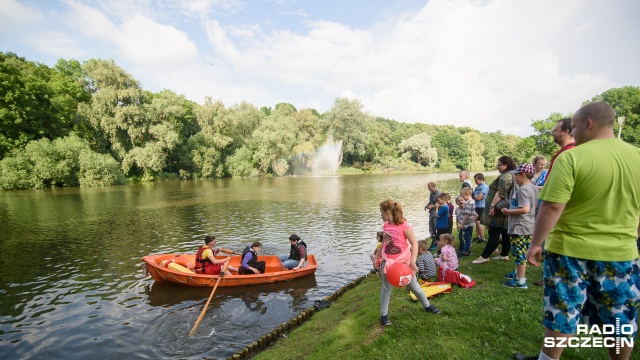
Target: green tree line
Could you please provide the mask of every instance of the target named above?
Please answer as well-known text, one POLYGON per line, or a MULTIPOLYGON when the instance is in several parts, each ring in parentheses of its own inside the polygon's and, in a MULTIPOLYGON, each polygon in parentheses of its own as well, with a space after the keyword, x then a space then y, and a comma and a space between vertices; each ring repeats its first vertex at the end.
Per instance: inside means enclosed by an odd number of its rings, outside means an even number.
MULTIPOLYGON (((331 137, 344 143, 342 166, 369 171, 445 171, 494 169, 498 156, 509 155, 519 163, 528 162, 537 154, 551 156, 557 149, 550 135, 556 120, 571 114, 552 113, 548 118, 531 121, 536 133, 525 138, 500 132, 481 132, 469 127, 400 122, 364 113, 361 101, 338 98, 328 111, 321 114, 314 109, 297 109, 293 104, 279 103, 272 107, 257 107, 244 101, 230 106, 209 97, 200 105, 168 89, 155 93, 143 89, 140 83, 111 60, 93 59, 83 62, 61 59, 52 67, 28 60, 10 52, 0 53, 0 189, 22 189, 58 186, 99 186, 165 178, 198 179, 203 178, 277 176, 309 173, 315 151, 331 137)), ((640 88, 627 86, 608 90, 592 99, 609 102, 620 115, 625 117, 623 140, 640 146, 640 88)))

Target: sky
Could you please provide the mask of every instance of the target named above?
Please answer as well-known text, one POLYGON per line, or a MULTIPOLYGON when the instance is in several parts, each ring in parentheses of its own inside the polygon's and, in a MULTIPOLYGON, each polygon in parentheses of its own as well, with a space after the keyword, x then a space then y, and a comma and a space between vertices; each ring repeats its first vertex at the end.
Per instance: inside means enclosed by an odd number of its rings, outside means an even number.
POLYGON ((359 99, 368 114, 403 122, 461 126, 522 136, 533 135, 532 121, 547 118, 553 112, 571 114, 585 101, 613 87, 640 86, 640 5, 640 1, 632 0, 395 0, 27 0, 0 0, 0 51, 13 52, 27 59, 53 66, 58 59, 111 59, 135 78, 145 90, 155 92, 168 89, 202 105, 207 95, 229 107, 244 100, 258 107, 287 102, 299 109, 312 107, 322 114, 331 108, 337 98, 359 99))

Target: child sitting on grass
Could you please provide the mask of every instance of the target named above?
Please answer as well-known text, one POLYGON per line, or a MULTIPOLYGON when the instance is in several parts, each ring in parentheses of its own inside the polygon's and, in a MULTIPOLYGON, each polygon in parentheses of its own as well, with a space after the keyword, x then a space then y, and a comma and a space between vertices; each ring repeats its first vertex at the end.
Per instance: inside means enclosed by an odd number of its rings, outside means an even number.
POLYGON ((436 268, 434 258, 432 254, 428 251, 429 245, 426 240, 418 240, 418 256, 417 265, 419 270, 417 274, 420 279, 424 281, 428 281, 436 275, 436 268))
POLYGON ((458 267, 458 258, 454 247, 455 241, 454 237, 450 234, 441 234, 438 243, 438 249, 440 252, 440 256, 437 258, 435 258, 435 264, 439 266, 444 267, 444 270, 450 269, 451 270, 456 270, 458 267))

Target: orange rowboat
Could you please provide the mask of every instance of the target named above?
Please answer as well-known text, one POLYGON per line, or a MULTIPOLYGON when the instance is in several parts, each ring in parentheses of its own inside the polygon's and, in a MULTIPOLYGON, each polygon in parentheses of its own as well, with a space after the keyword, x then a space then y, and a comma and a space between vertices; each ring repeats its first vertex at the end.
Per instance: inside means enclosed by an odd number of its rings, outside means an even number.
MULTIPOLYGON (((152 276, 155 281, 164 281, 193 286, 213 287, 216 283, 219 276, 215 275, 196 274, 187 270, 187 264, 195 264, 195 254, 159 254, 155 255, 144 256, 142 260, 145 264, 147 272, 152 276), (180 266, 165 266, 171 264, 176 264, 180 266)), ((287 281, 315 273, 318 266, 314 255, 307 255, 307 266, 298 270, 288 270, 283 268, 277 256, 269 255, 259 255, 259 261, 266 261, 265 274, 240 275, 232 271, 232 276, 223 276, 220 281, 218 287, 242 286, 258 284, 273 283, 281 281, 287 281)), ((236 268, 240 268, 241 256, 231 256, 230 265, 236 268)), ((226 258, 222 256, 215 256, 220 259, 226 258)))

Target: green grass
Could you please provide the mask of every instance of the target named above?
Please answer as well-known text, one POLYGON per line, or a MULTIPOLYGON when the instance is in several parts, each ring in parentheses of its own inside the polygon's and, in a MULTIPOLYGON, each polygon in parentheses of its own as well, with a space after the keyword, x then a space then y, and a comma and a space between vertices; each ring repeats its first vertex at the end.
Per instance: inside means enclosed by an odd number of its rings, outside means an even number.
MULTIPOLYGON (((355 288, 347 291, 328 308, 314 314, 309 320, 280 339, 273 345, 253 358, 258 359, 417 359, 512 359, 514 353, 519 352, 529 355, 538 355, 543 339, 542 312, 542 288, 533 284, 541 277, 541 268, 527 267, 528 290, 503 287, 503 275, 514 269, 514 262, 494 261, 479 265, 472 265, 471 261, 478 257, 484 246, 473 244, 472 256, 461 258, 459 271, 472 277, 478 285, 466 290, 455 285, 452 293, 439 295, 429 300, 442 310, 442 314, 434 315, 424 312, 420 303, 407 300, 407 291, 403 289, 393 289, 389 311, 392 326, 384 327, 379 324, 379 302, 381 279, 373 273, 355 288)), ((564 351, 562 359, 608 359, 607 349, 581 349, 569 348, 564 351)), ((639 355, 634 353, 631 358, 638 359, 639 355)))

